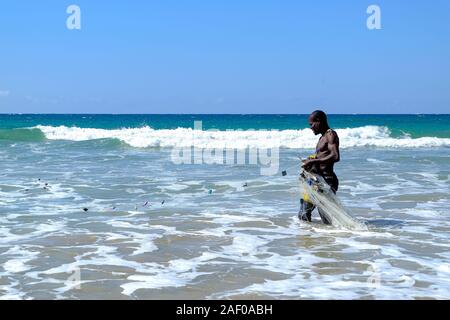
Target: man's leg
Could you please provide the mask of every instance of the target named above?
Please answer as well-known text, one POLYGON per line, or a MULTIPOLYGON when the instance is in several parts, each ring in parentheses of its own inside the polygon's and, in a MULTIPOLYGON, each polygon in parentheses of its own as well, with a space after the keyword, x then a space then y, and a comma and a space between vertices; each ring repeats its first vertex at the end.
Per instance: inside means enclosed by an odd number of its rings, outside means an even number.
POLYGON ((300 199, 300 210, 298 214, 299 219, 305 221, 311 222, 311 214, 315 207, 314 205, 308 202, 304 201, 304 199, 300 199))
MULTIPOLYGON (((330 176, 324 176, 324 180, 329 184, 334 194, 336 194, 339 185, 339 181, 336 175, 334 174, 330 176)), ((324 213, 324 212, 319 209, 318 210, 319 216, 320 216, 324 224, 329 225, 331 225, 331 221, 329 221, 324 213)))
POLYGON ((334 174, 332 175, 323 177, 325 181, 331 188, 334 194, 338 191, 339 183, 339 181, 336 175, 334 174))
POLYGON ((318 212, 320 217, 321 217, 323 223, 327 225, 331 225, 331 221, 328 220, 326 216, 321 210, 321 209, 318 208, 318 212))

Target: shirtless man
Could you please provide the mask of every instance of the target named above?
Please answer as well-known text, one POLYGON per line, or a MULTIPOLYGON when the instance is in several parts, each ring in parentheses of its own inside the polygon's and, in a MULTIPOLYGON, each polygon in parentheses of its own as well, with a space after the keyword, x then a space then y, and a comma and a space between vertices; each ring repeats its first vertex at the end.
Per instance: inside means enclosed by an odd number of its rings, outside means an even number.
MULTIPOLYGON (((325 181, 329 184, 335 194, 338 189, 339 182, 334 170, 334 164, 340 160, 339 145, 339 139, 337 133, 330 128, 327 121, 327 116, 323 111, 317 110, 312 113, 309 117, 309 125, 315 135, 322 134, 316 146, 316 154, 311 158, 304 161, 302 166, 305 170, 319 175, 323 177, 325 181)), ((311 221, 311 214, 314 209, 314 205, 301 199, 301 203, 299 215, 300 220, 311 221)), ((330 224, 330 221, 318 210, 322 221, 326 224, 330 224)))

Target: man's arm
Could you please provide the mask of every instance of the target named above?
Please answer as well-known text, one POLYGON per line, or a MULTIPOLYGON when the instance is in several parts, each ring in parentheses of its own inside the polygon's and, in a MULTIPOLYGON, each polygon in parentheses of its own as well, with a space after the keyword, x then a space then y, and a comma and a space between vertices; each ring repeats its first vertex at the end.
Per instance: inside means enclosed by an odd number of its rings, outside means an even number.
POLYGON ((337 135, 333 130, 330 134, 327 134, 325 138, 327 139, 327 145, 329 153, 328 155, 319 159, 313 159, 304 161, 303 165, 306 169, 311 166, 315 164, 331 163, 335 163, 340 161, 339 145, 339 139, 337 135))
POLYGON ((334 131, 331 131, 327 136, 327 143, 329 154, 329 155, 320 159, 316 159, 319 160, 315 163, 335 163, 340 161, 339 143, 339 139, 337 135, 334 131))

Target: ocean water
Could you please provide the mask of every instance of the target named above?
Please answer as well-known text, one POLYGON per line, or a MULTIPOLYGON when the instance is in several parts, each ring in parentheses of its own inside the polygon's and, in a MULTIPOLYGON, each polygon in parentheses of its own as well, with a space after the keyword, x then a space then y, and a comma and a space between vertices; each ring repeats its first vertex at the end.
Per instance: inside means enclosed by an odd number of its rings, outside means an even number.
POLYGON ((313 153, 317 139, 307 127, 307 115, 0 115, 0 298, 5 299, 402 299, 450 299, 450 115, 330 115, 329 123, 340 135, 341 161, 335 166, 340 182, 338 197, 353 216, 367 225, 368 231, 354 231, 322 225, 316 212, 313 224, 298 221, 299 197, 298 171, 299 159, 313 153), (243 162, 235 160, 244 153, 243 162))

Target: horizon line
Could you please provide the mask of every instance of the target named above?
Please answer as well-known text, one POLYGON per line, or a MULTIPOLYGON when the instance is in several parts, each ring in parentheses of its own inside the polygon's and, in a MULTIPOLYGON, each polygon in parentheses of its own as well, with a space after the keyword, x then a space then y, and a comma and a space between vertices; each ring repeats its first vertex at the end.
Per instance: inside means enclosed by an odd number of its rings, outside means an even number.
MULTIPOLYGON (((0 112, 0 115, 191 115, 189 116, 198 115, 222 115, 220 116, 235 115, 247 116, 256 115, 310 115, 310 113, 6 113, 0 112)), ((450 113, 325 113, 328 115, 450 115, 450 113)))

